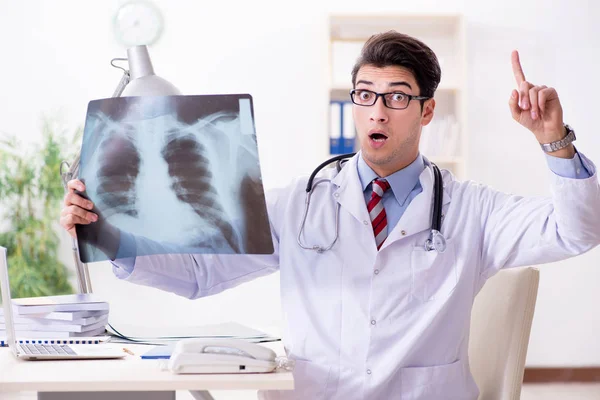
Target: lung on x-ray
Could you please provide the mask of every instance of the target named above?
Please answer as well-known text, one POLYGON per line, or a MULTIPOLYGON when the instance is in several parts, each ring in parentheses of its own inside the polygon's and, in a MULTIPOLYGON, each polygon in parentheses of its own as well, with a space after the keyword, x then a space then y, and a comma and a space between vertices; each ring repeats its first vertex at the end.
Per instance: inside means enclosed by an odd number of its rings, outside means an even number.
POLYGON ((82 145, 79 177, 86 185, 85 196, 95 203, 94 211, 100 215, 99 222, 76 226, 81 262, 107 261, 108 256, 85 238, 96 237, 105 222, 121 230, 121 236, 156 244, 156 246, 138 246, 133 250, 120 248, 120 254, 125 257, 175 252, 217 254, 270 254, 274 252, 262 183, 254 124, 252 97, 245 95, 216 95, 149 97, 125 97, 96 100, 89 103, 82 145))

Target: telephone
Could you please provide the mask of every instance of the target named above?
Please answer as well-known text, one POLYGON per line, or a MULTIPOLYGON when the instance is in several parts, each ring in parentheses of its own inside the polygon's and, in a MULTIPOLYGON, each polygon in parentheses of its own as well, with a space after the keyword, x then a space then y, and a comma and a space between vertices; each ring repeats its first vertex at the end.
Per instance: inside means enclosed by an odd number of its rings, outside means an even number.
POLYGON ((276 356, 275 352, 267 347, 237 339, 211 339, 192 338, 180 340, 176 345, 168 363, 168 370, 180 374, 207 373, 260 373, 271 372, 277 367, 276 356))

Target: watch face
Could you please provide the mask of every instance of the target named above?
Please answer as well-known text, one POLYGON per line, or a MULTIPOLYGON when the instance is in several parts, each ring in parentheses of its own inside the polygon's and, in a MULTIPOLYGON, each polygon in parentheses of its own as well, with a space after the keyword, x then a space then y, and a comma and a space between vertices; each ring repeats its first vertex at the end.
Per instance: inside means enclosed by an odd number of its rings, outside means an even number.
POLYGON ((113 25, 114 30, 117 40, 126 47, 130 47, 140 45, 151 45, 159 38, 163 27, 163 21, 161 13, 152 3, 145 1, 132 1, 122 5, 115 14, 113 25))
POLYGON ((575 132, 570 125, 566 124, 565 127, 567 130, 567 134, 572 134, 573 138, 574 141, 576 139, 575 132))

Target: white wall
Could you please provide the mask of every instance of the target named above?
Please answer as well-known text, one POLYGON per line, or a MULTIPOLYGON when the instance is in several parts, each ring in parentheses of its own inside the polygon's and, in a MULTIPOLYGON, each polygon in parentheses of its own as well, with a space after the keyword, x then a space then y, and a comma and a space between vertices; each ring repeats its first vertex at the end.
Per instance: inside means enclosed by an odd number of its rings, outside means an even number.
MULTIPOLYGON (((294 175, 307 174, 326 156, 327 70, 327 13, 461 12, 466 15, 468 55, 469 142, 468 177, 502 190, 528 195, 549 194, 546 164, 532 135, 512 122, 506 103, 514 84, 510 64, 510 50, 519 48, 527 79, 558 88, 567 120, 578 132, 577 147, 593 159, 600 160, 600 140, 592 125, 600 85, 594 73, 600 60, 598 47, 600 8, 596 2, 562 0, 549 7, 546 1, 509 0, 492 4, 475 0, 402 2, 385 0, 370 2, 354 0, 310 2, 253 1, 208 2, 158 1, 167 21, 164 36, 151 50, 156 72, 174 83, 186 94, 250 92, 254 97, 257 130, 264 182, 268 188, 283 185, 294 175)), ((111 18, 120 1, 20 1, 0 0, 0 31, 2 58, 0 81, 0 131, 17 134, 32 144, 39 136, 40 114, 61 112, 69 125, 83 124, 88 100, 111 96, 121 74, 110 66, 109 59, 126 55, 111 35, 111 18)), ((595 306, 600 300, 595 283, 600 281, 597 249, 573 260, 543 267, 538 303, 527 363, 532 366, 571 365, 600 365, 600 345, 596 333, 600 331, 600 317, 595 306)), ((223 294, 193 302, 166 293, 117 281, 110 273, 107 263, 91 264, 95 291, 112 299, 114 320, 145 324, 201 324, 232 320, 259 327, 278 325, 280 318, 278 275, 272 275, 223 294)), ((64 260, 70 263, 69 244, 65 235, 64 260)))

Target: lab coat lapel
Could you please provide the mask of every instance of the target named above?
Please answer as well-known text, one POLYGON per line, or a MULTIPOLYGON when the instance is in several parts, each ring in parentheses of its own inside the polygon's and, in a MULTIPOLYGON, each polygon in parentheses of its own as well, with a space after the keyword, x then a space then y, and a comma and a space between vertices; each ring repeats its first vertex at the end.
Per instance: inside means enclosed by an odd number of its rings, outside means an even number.
POLYGON ((358 174, 357 165, 357 161, 360 154, 359 152, 348 161, 337 175, 332 179, 332 183, 338 187, 334 192, 334 197, 343 209, 350 213, 355 218, 359 221, 370 221, 365 201, 358 174))
MULTIPOLYGON (((420 175, 419 180, 423 191, 415 197, 411 202, 395 227, 389 234, 382 248, 391 243, 401 238, 415 234, 431 228, 431 221, 433 210, 434 174, 429 161, 425 159, 426 167, 420 175)), ((451 199, 444 186, 443 193, 443 206, 449 203, 451 199)))
MULTIPOLYGON (((412 200, 396 226, 389 234, 382 248, 400 238, 412 235, 425 230, 429 230, 431 226, 431 218, 433 210, 433 198, 434 174, 429 161, 425 158, 426 167, 420 175, 419 180, 423 191, 412 200)), ((361 186, 357 168, 357 159, 362 155, 358 153, 350 159, 338 174, 332 179, 332 183, 338 187, 334 191, 334 197, 343 209, 350 213, 356 219, 361 222, 370 220, 361 186)), ((449 194, 444 186, 443 193, 443 206, 451 201, 449 194)))

